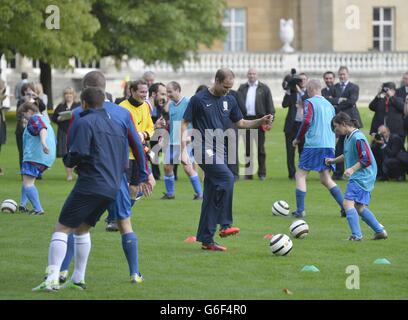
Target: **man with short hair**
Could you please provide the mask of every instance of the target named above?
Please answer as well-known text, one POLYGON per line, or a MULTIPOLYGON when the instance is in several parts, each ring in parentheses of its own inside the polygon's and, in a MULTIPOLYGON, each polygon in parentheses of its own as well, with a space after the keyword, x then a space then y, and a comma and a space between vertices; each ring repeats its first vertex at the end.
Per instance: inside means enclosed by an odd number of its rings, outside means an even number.
POLYGON ((303 218, 305 215, 305 200, 307 188, 306 181, 310 171, 315 171, 319 172, 321 182, 330 192, 333 197, 341 208, 341 217, 345 216, 343 205, 343 197, 339 188, 330 176, 331 167, 325 164, 325 158, 334 158, 335 140, 335 135, 331 127, 331 121, 335 114, 334 107, 325 98, 320 95, 321 91, 320 81, 312 79, 307 84, 307 91, 309 98, 305 101, 304 114, 304 118, 296 137, 293 142, 294 148, 304 139, 304 146, 296 173, 296 203, 297 207, 296 211, 292 213, 295 218, 303 218))
MULTIPOLYGON (((156 128, 163 119, 162 115, 163 113, 163 109, 167 101, 166 87, 162 82, 157 82, 150 85, 148 90, 149 96, 146 102, 150 106, 151 118, 156 128)), ((160 152, 156 153, 158 154, 154 154, 154 158, 149 160, 151 160, 152 173, 155 180, 160 180, 161 176, 159 165, 155 163, 157 163, 160 152)), ((158 142, 157 135, 150 138, 149 145, 152 149, 158 142)))
POLYGON ((321 92, 322 96, 326 98, 329 102, 333 104, 333 90, 335 82, 335 73, 331 71, 326 71, 323 75, 323 79, 326 85, 326 87, 321 90, 321 92))
POLYGON ((80 114, 81 118, 77 121, 72 143, 67 154, 64 158, 64 162, 67 167, 77 167, 78 179, 63 207, 50 244, 49 257, 46 280, 32 291, 55 291, 59 289, 59 277, 61 265, 66 254, 68 235, 73 232, 75 233, 75 268, 71 279, 65 286, 82 290, 86 288, 85 281, 85 274, 87 262, 91 247, 89 229, 95 225, 103 213, 115 199, 120 188, 121 181, 128 162, 128 132, 127 128, 111 118, 103 105, 105 98, 105 93, 101 88, 89 87, 82 91, 81 98, 84 111, 80 114))
POLYGON ((230 69, 220 69, 216 72, 214 85, 210 88, 202 90, 191 98, 184 115, 181 132, 181 161, 187 164, 191 163, 188 154, 186 132, 190 123, 196 131, 194 140, 196 144, 196 135, 200 135, 202 158, 197 160, 205 175, 203 200, 199 225, 197 233, 197 241, 202 242, 202 250, 221 251, 226 251, 227 248, 216 243, 214 237, 218 223, 223 223, 219 233, 220 237, 226 237, 239 232, 239 228, 232 227, 232 204, 234 180, 234 175, 228 167, 223 133, 225 128, 225 119, 229 118, 240 129, 258 128, 263 125, 268 130, 272 127, 273 115, 269 114, 259 119, 245 121, 234 97, 228 94, 229 90, 233 87, 235 75, 230 69), (217 139, 221 139, 221 143, 217 143, 217 139), (210 130, 214 135, 208 134, 210 130))
POLYGON ((148 88, 150 88, 150 86, 154 83, 155 79, 155 73, 152 71, 148 71, 144 72, 144 73, 142 77, 144 81, 146 81, 148 88))
MULTIPOLYGON (((341 66, 338 71, 339 83, 335 84, 333 88, 332 95, 333 99, 330 101, 335 108, 336 114, 342 111, 349 115, 353 119, 357 120, 361 129, 363 126, 362 121, 356 104, 359 98, 359 86, 349 81, 349 69, 345 66, 341 66)), ((343 161, 336 164, 336 169, 333 175, 333 180, 343 180, 344 165, 343 161)), ((342 154, 343 154, 345 136, 340 136, 337 141, 336 146, 336 158, 342 154)))
MULTIPOLYGON (((247 73, 248 82, 240 85, 238 91, 240 91, 245 99, 246 112, 243 117, 247 120, 252 120, 259 119, 268 114, 275 115, 275 110, 271 92, 268 86, 258 80, 258 74, 255 68, 250 68, 247 73)), ((258 175, 260 180, 266 180, 266 163, 265 140, 265 129, 261 126, 258 130, 257 141, 258 165, 258 175)), ((248 129, 246 135, 246 156, 250 159, 246 166, 248 168, 246 174, 246 179, 252 179, 253 172, 250 172, 252 162, 253 164, 251 151, 255 141, 252 140, 248 129)))
MULTIPOLYGON (((175 189, 174 164, 178 164, 180 159, 181 141, 181 124, 184 114, 189 102, 189 98, 181 95, 181 85, 175 81, 171 81, 166 88, 168 97, 171 100, 168 106, 169 122, 168 120, 169 134, 169 139, 168 144, 165 148, 165 152, 164 167, 165 175, 164 179, 166 191, 161 199, 166 200, 175 199, 175 189)), ((187 148, 191 163, 187 164, 183 164, 184 171, 188 176, 195 193, 194 192, 193 200, 198 200, 202 199, 202 192, 200 180, 198 174, 194 169, 193 165, 194 159, 190 146, 188 144, 187 148)))
MULTIPOLYGON (((154 133, 154 125, 151 117, 149 104, 146 102, 146 98, 148 90, 147 83, 141 79, 130 83, 130 90, 131 96, 126 100, 120 103, 120 106, 126 109, 131 113, 134 124, 139 134, 142 143, 147 147, 147 144, 154 133)), ((133 155, 130 152, 129 159, 128 179, 131 195, 131 199, 135 201, 142 195, 139 192, 138 184, 134 177, 137 177, 138 166, 133 155)), ((150 171, 149 178, 151 181, 155 181, 150 171)))
MULTIPOLYGON (((109 215, 117 219, 117 224, 121 234, 123 251, 124 251, 128 264, 132 283, 140 283, 144 280, 139 271, 138 264, 138 247, 136 234, 133 231, 130 219, 132 202, 131 204, 126 172, 123 172, 119 191, 116 196, 115 201, 108 206, 109 215)), ((136 130, 134 126, 129 112, 105 99, 103 107, 107 112, 109 117, 122 127, 127 133, 127 142, 135 157, 139 163, 139 169, 138 176, 140 180, 140 185, 142 189, 146 189, 146 196, 152 191, 152 186, 148 179, 148 170, 144 155, 144 150, 136 130)), ((64 283, 67 279, 69 265, 74 254, 74 237, 72 233, 68 236, 66 254, 61 266, 59 279, 60 283, 64 283)), ((105 92, 106 82, 104 75, 98 71, 91 71, 84 76, 83 83, 83 87, 85 91, 88 87, 97 88, 105 92)), ((67 142, 67 148, 70 149, 71 144, 75 141, 78 124, 84 109, 78 106, 73 112, 68 133, 67 142)), ((71 279, 65 286, 79 289, 83 289, 83 286, 75 284, 71 279)))

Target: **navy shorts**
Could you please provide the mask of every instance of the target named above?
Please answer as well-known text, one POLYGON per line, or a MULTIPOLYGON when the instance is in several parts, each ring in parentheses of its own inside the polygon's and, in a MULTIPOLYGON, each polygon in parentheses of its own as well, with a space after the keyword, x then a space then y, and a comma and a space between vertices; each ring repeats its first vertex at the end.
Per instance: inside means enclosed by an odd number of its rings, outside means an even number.
POLYGON ((61 211, 59 218, 59 223, 63 225, 71 228, 75 228, 79 227, 82 223, 86 223, 90 226, 94 227, 99 220, 102 214, 106 211, 108 207, 115 199, 110 198, 100 195, 93 195, 85 194, 72 190, 70 194, 66 200, 61 211))
POLYGON ((42 173, 49 167, 36 163, 32 162, 23 162, 21 168, 21 174, 23 175, 32 176, 36 178, 40 178, 42 177, 42 173))

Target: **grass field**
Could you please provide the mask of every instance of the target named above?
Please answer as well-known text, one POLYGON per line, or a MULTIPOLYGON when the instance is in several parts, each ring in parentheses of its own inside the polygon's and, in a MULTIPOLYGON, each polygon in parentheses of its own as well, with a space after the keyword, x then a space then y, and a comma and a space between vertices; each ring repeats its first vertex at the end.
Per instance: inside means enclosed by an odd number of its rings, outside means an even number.
MULTIPOLYGON (((339 217, 339 209, 327 190, 319 183, 317 174, 310 174, 306 201, 307 219, 311 231, 306 240, 294 240, 294 248, 288 257, 272 257, 265 234, 289 233, 288 228, 293 219, 271 216, 271 205, 276 200, 286 200, 293 209, 295 205, 294 182, 287 179, 284 139, 282 128, 286 111, 279 109, 273 130, 267 134, 267 181, 240 181, 235 185, 234 202, 234 225, 241 227, 241 233, 233 237, 215 240, 228 247, 227 253, 202 251, 198 243, 185 243, 184 238, 196 235, 201 203, 191 200, 193 192, 185 175, 180 171, 180 178, 176 185, 176 201, 160 201, 164 186, 163 181, 159 181, 152 197, 141 201, 134 207, 132 221, 139 239, 139 255, 140 269, 146 280, 142 285, 130 285, 127 264, 123 253, 119 233, 106 233, 104 222, 100 222, 92 232, 92 248, 86 278, 88 288, 85 292, 61 291, 55 294, 32 293, 31 289, 42 281, 47 261, 49 240, 62 205, 73 184, 65 181, 65 174, 60 158, 37 184, 46 214, 42 216, 0 214, 0 299, 229 299, 408 299, 407 210, 408 206, 407 183, 387 182, 377 183, 373 192, 371 208, 390 234, 387 241, 369 241, 372 234, 366 225, 361 225, 366 239, 360 243, 344 241, 349 235, 347 221, 339 217), (346 289, 346 268, 350 265, 358 265, 360 273, 360 290, 346 289), (299 272, 304 265, 314 265, 321 270, 316 273, 299 272), (373 263, 376 258, 387 258, 392 265, 377 265, 373 263), (287 295, 282 291, 287 287, 294 295, 287 295)), ((11 198, 18 201, 21 184, 18 173, 18 159, 14 136, 15 121, 8 119, 8 143, 1 149, 0 164, 6 174, 0 178, 0 200, 11 198)), ((361 109, 366 129, 372 116, 367 109, 361 109)), ((342 181, 339 186, 344 191, 346 183, 342 181)))

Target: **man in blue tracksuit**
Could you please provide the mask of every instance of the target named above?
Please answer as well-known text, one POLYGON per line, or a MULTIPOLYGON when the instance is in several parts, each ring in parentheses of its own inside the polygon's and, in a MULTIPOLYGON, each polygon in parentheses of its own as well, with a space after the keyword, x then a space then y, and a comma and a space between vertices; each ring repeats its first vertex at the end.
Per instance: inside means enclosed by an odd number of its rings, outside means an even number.
POLYGON ((202 138, 196 140, 197 135, 194 135, 194 144, 201 142, 202 158, 195 158, 205 173, 203 200, 199 225, 197 233, 197 241, 202 242, 202 250, 227 251, 226 247, 217 244, 214 240, 217 224, 222 221, 221 229, 219 235, 223 237, 238 233, 240 229, 232 226, 232 208, 234 176, 228 167, 224 142, 224 135, 225 123, 228 118, 239 128, 254 129, 264 125, 270 128, 273 120, 273 115, 267 115, 262 118, 254 120, 244 120, 242 114, 234 97, 228 94, 234 83, 235 76, 230 69, 221 69, 216 72, 214 85, 210 88, 201 91, 191 98, 184 115, 181 132, 182 139, 181 144, 181 162, 188 164, 190 160, 188 155, 186 135, 188 125, 192 122, 193 129, 202 138), (208 135, 209 130, 215 134, 208 135))
MULTIPOLYGON (((63 287, 85 290, 85 272, 91 245, 89 229, 96 224, 102 214, 116 198, 125 172, 128 166, 128 127, 113 119, 106 109, 102 108, 105 98, 105 91, 97 87, 88 87, 83 92, 81 96, 84 111, 80 113, 67 156, 63 159, 67 167, 76 167, 79 177, 75 186, 64 204, 50 244, 49 257, 46 280, 32 291, 55 291, 59 289, 59 278, 61 265, 67 250, 68 234, 75 232, 75 265, 74 272, 70 280, 63 287)), ((146 186, 144 191, 148 195, 152 189, 146 186)))
MULTIPOLYGON (((138 240, 136 235, 133 230, 130 218, 131 216, 131 211, 134 201, 131 200, 128 186, 126 172, 122 178, 119 191, 114 202, 109 205, 108 210, 110 216, 117 220, 122 240, 122 247, 128 263, 132 283, 140 283, 144 281, 139 271, 138 260, 138 240)), ((148 180, 149 172, 147 161, 142 144, 129 112, 125 109, 118 106, 105 99, 103 106, 113 120, 117 122, 127 130, 128 134, 128 144, 138 164, 138 171, 134 171, 139 175, 135 179, 139 182, 141 187, 148 180)), ((83 87, 97 87, 105 91, 106 83, 104 75, 98 71, 93 71, 84 76, 83 83, 83 87)), ((65 282, 68 272, 69 265, 74 254, 74 238, 72 234, 68 237, 68 244, 67 253, 61 267, 60 282, 65 282)), ((80 114, 84 110, 81 108, 75 108, 71 119, 67 143, 68 149, 73 140, 80 114)))

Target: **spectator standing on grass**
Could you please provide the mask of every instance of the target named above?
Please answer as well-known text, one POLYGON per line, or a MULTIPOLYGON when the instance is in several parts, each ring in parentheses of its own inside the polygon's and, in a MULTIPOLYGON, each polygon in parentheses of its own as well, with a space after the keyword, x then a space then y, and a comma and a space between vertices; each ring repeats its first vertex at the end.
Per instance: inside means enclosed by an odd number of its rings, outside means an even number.
MULTIPOLYGON (((76 94, 75 90, 71 87, 67 87, 63 92, 63 101, 56 107, 52 116, 51 121, 57 124, 58 128, 57 133, 57 157, 60 158, 64 157, 68 153, 67 146, 67 136, 70 122, 70 118, 61 115, 62 112, 70 112, 76 108, 80 106, 80 102, 76 101, 76 94)), ((71 168, 65 167, 66 172, 67 176, 67 181, 71 181, 73 178, 73 169, 71 168)))

